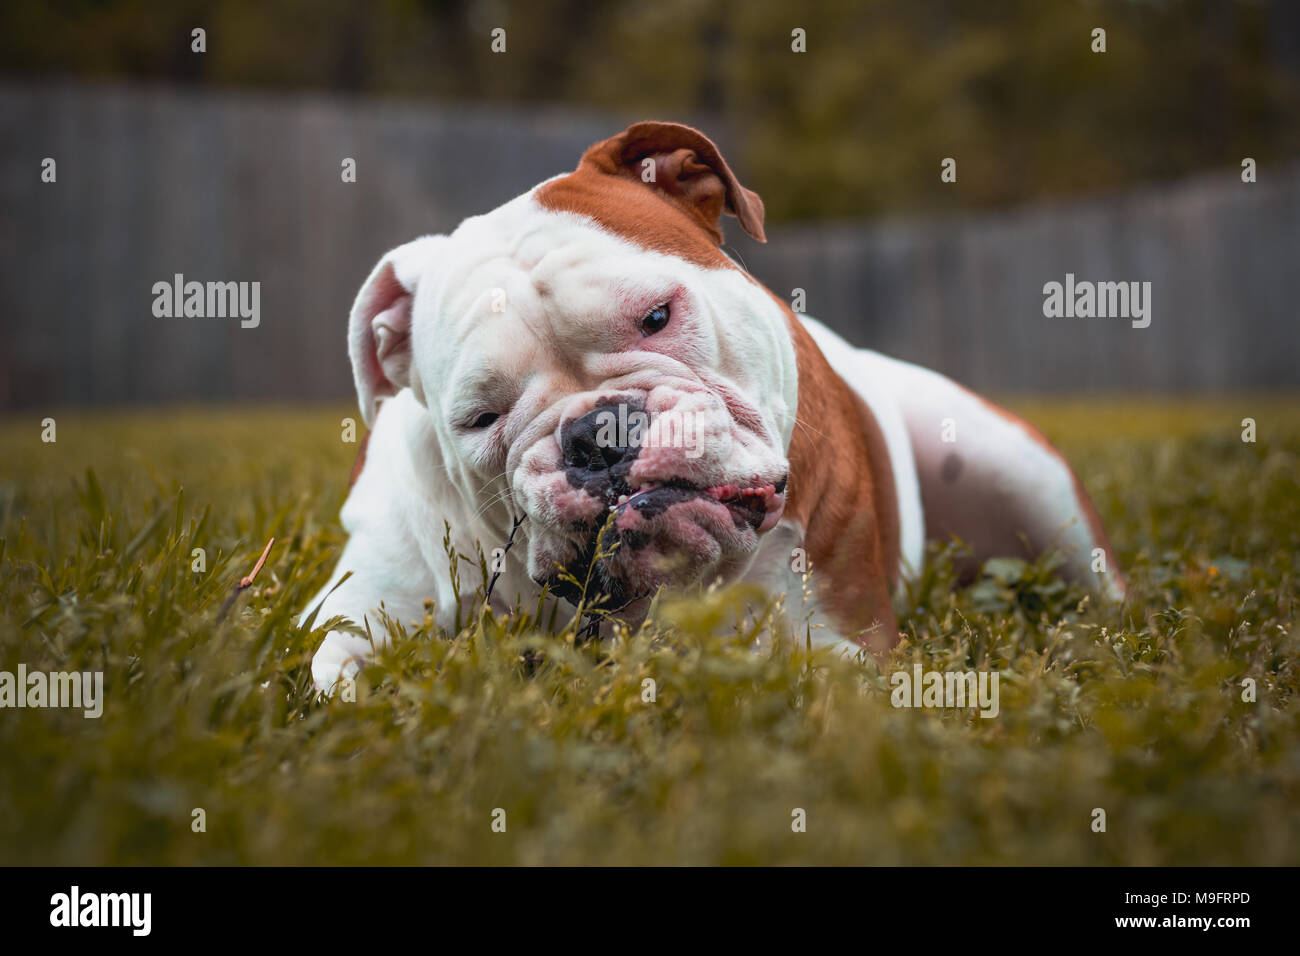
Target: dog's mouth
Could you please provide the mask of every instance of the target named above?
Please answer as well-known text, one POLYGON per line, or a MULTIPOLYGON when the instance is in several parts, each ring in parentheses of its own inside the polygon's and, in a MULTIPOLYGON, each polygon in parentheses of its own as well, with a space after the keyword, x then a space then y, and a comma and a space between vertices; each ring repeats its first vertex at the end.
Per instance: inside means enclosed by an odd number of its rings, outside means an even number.
POLYGON ((588 536, 565 567, 566 575, 556 574, 546 581, 553 593, 576 605, 586 596, 589 603, 596 593, 604 595, 601 605, 610 610, 623 608, 650 594, 676 575, 670 567, 703 569, 724 554, 753 546, 757 536, 773 528, 781 518, 786 500, 786 478, 774 482, 728 483, 704 486, 675 478, 617 490, 610 495, 605 522, 587 527, 588 536))
POLYGON ((674 504, 702 497, 717 501, 729 510, 738 528, 746 526, 761 534, 775 526, 784 510, 786 482, 784 477, 775 483, 725 484, 703 487, 677 479, 647 483, 628 493, 621 494, 609 507, 610 512, 620 512, 626 509, 636 510, 642 518, 651 519, 661 514, 674 504))

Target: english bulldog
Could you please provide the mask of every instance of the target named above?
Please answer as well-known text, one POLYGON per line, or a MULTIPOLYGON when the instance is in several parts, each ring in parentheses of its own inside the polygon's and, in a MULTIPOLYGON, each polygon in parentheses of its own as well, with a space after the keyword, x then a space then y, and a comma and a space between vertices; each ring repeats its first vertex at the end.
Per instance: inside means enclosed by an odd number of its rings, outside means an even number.
POLYGON ((382 619, 417 620, 431 598, 439 626, 482 584, 466 573, 457 594, 443 542, 447 526, 455 549, 472 556, 479 545, 498 562, 493 605, 582 598, 573 580, 594 582, 611 614, 635 625, 659 590, 747 580, 808 608, 813 643, 881 658, 899 639, 891 598, 920 569, 927 541, 960 538, 974 567, 989 556, 1063 552, 1063 574, 1118 599, 1124 586, 1097 514, 1071 467, 1033 426, 937 373, 850 344, 816 320, 796 313, 723 251, 722 215, 732 215, 750 236, 765 242, 763 202, 739 182, 713 142, 693 127, 645 121, 589 148, 576 167, 446 234, 420 237, 385 254, 364 282, 349 316, 348 347, 362 416, 370 429, 340 519, 350 536, 331 579, 304 612, 302 621, 346 618, 356 626, 327 633, 311 664, 315 686, 326 694, 390 637, 382 619))

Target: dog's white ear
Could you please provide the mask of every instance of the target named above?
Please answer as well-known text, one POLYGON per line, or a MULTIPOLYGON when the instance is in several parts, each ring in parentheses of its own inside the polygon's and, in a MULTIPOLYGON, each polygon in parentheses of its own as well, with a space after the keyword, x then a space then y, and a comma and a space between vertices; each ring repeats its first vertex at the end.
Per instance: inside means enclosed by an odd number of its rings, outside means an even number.
POLYGON ((419 277, 436 253, 438 245, 446 240, 446 236, 426 236, 407 243, 387 253, 379 262, 363 285, 353 305, 349 323, 349 351, 360 408, 367 426, 372 426, 380 399, 394 395, 411 382, 411 338, 412 308, 419 277))

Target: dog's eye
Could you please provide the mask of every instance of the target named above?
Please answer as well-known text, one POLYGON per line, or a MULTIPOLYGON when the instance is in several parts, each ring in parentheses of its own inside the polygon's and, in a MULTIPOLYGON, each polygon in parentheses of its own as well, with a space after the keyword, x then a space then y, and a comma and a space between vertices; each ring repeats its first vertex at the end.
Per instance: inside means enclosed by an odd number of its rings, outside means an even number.
POLYGON ((650 336, 662 330, 669 323, 670 313, 667 303, 657 306, 644 316, 641 322, 641 331, 644 336, 650 336))
POLYGON ((496 413, 485 412, 479 415, 469 426, 472 429, 482 429, 491 426, 500 416, 496 413))

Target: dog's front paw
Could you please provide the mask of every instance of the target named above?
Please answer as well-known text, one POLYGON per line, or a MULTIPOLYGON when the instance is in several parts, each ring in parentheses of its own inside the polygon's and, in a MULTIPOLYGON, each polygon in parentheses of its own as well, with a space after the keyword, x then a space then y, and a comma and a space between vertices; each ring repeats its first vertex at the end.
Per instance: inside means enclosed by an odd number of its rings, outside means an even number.
POLYGON ((365 661, 372 653, 372 646, 368 639, 341 632, 330 632, 313 657, 311 666, 314 685, 321 694, 332 696, 343 682, 354 680, 365 661))

